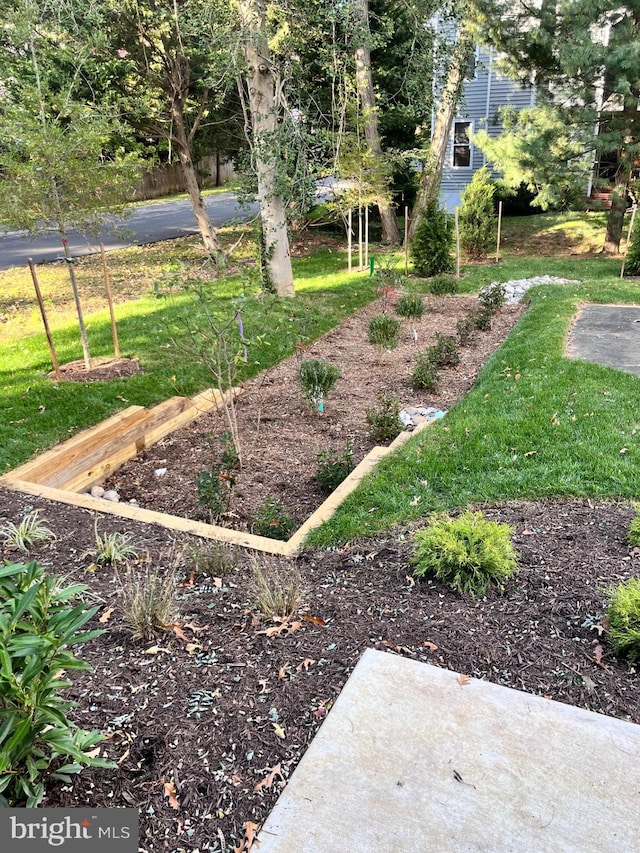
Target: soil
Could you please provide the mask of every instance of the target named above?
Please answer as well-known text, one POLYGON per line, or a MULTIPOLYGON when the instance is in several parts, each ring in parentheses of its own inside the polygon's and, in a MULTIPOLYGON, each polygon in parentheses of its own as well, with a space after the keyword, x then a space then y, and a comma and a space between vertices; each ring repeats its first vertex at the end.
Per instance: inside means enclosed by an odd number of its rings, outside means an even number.
MULTIPOLYGON (((82 382, 105 381, 134 375, 142 371, 137 359, 115 358, 102 358, 92 359, 92 366, 88 369, 82 360, 73 361, 59 366, 62 381, 82 382)), ((51 371, 47 376, 55 380, 55 371, 51 371)))
MULTIPOLYGON (((365 648, 372 647, 640 724, 640 678, 635 670, 611 657, 607 641, 605 590, 638 572, 637 556, 629 551, 624 538, 634 511, 632 505, 581 500, 522 502, 484 508, 488 517, 512 525, 514 543, 520 554, 520 571, 502 595, 492 592, 479 602, 456 594, 435 581, 414 582, 410 570, 411 530, 404 529, 338 549, 306 552, 296 562, 306 590, 295 616, 285 624, 260 620, 251 601, 251 562, 245 553, 222 574, 212 561, 212 575, 195 573, 183 539, 165 530, 141 524, 129 529, 113 517, 99 518, 99 533, 130 529, 154 571, 178 567, 176 627, 147 642, 132 639, 123 624, 114 569, 94 566, 84 553, 94 540, 94 516, 88 511, 19 495, 0 488, 0 518, 18 522, 35 505, 59 538, 29 554, 67 580, 88 584, 87 599, 102 605, 94 624, 106 633, 82 647, 79 654, 93 665, 93 673, 75 673, 69 695, 79 703, 70 716, 83 727, 106 733, 101 752, 118 763, 114 770, 87 768, 68 786, 49 781, 44 806, 138 807, 140 814, 140 851, 247 851, 246 831, 263 822, 365 648)), ((26 555, 0 548, 0 559, 24 560, 26 555)))
MULTIPOLYGON (((49 780, 43 806, 136 807, 140 815, 139 849, 145 853, 250 850, 253 831, 261 825, 365 649, 371 647, 640 724, 640 679, 635 669, 613 658, 607 641, 606 590, 638 573, 638 555, 626 545, 626 532, 636 509, 628 503, 569 500, 518 502, 482 508, 489 518, 511 525, 521 568, 501 595, 492 590, 481 601, 458 595, 435 580, 414 581, 411 565, 412 526, 332 549, 303 552, 286 570, 300 572, 302 595, 289 619, 281 621, 260 617, 252 588, 256 562, 284 567, 280 561, 239 551, 224 556, 217 546, 161 528, 140 524, 30 497, 0 487, 0 522, 18 522, 35 507, 58 538, 25 554, 8 549, 0 535, 0 561, 36 559, 67 582, 87 584, 86 601, 101 605, 92 625, 105 633, 77 650, 93 671, 74 673, 68 696, 78 703, 69 715, 82 728, 103 731, 102 754, 117 763, 114 769, 85 768, 68 786, 49 780), (175 610, 155 636, 135 640, 124 621, 120 581, 113 567, 94 563, 95 523, 99 533, 130 532, 140 557, 132 566, 138 577, 147 569, 164 577, 176 573, 175 610)), ((297 393, 294 359, 251 385, 241 399, 254 423, 261 412, 259 440, 244 443, 248 471, 261 467, 263 482, 242 489, 280 490, 297 516, 309 511, 293 486, 311 476, 300 454, 307 443, 313 451, 352 439, 360 454, 367 449, 363 411, 383 388, 394 392, 404 405, 417 402, 448 410, 472 384, 481 366, 519 313, 504 309, 490 333, 480 334, 474 346, 463 349, 460 366, 443 372, 437 394, 417 398, 408 385, 416 348, 407 321, 401 348, 380 356, 365 343, 368 312, 364 311, 308 350, 309 357, 326 357, 342 369, 342 378, 322 417, 308 411, 297 393), (275 424, 275 433, 286 435, 293 465, 282 479, 270 429, 275 424)), ((457 297, 431 301, 417 339, 420 350, 432 343, 436 330, 450 334, 467 301, 457 297)), ((167 444, 151 450, 148 460, 130 470, 167 466, 166 477, 149 479, 156 491, 185 500, 167 444)), ((222 425, 201 422, 192 427, 177 451, 191 456, 197 431, 221 433, 222 425)))
POLYGON ((483 364, 507 334, 524 309, 520 306, 506 306, 494 317, 491 330, 477 333, 470 345, 459 349, 460 361, 456 367, 443 369, 435 393, 415 391, 410 383, 417 356, 435 342, 437 334, 456 336, 456 325, 477 303, 477 298, 468 296, 425 297, 425 313, 420 320, 402 319, 399 347, 385 352, 367 342, 368 322, 386 307, 379 301, 361 310, 312 345, 243 386, 243 391, 237 402, 237 416, 243 462, 226 514, 214 520, 206 507, 199 506, 195 480, 204 471, 218 472, 223 445, 221 437, 229 428, 222 412, 203 415, 190 425, 174 433, 122 467, 103 485, 117 491, 123 501, 134 501, 142 507, 203 521, 213 521, 242 530, 253 530, 253 521, 266 497, 275 498, 299 526, 326 498, 315 482, 318 452, 331 450, 339 457, 350 444, 356 465, 379 442, 370 434, 365 410, 381 408, 378 398, 382 393, 397 399, 402 409, 411 406, 431 406, 445 411, 451 408, 473 384, 483 364), (323 359, 339 368, 341 376, 325 403, 324 415, 313 411, 301 393, 297 371, 301 359, 323 359))

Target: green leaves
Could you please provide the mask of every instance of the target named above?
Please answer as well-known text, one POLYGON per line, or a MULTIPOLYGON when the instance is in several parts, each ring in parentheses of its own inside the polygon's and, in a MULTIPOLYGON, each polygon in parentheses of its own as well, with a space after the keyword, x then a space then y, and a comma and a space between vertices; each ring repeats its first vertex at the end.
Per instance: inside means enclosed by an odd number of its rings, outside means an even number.
POLYGON ((27 564, 11 564, 0 566, 0 738, 0 792, 4 792, 0 802, 9 805, 37 806, 44 795, 44 782, 54 761, 63 756, 74 758, 72 762, 57 768, 53 775, 66 781, 85 764, 111 765, 84 753, 102 739, 99 733, 82 731, 71 724, 66 715, 71 703, 63 699, 59 693, 71 683, 60 678, 60 671, 89 668, 87 664, 76 658, 66 647, 87 641, 99 635, 101 631, 79 631, 99 609, 71 603, 85 589, 81 584, 61 589, 58 579, 49 575, 35 562, 27 564))

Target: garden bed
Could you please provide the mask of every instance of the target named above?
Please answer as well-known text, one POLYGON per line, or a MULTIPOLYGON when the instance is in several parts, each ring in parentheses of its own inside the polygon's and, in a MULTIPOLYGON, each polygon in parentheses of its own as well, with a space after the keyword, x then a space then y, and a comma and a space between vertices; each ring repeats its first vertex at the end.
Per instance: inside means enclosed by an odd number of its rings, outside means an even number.
MULTIPOLYGON (((385 352, 367 342, 368 322, 382 311, 380 301, 357 313, 309 347, 244 385, 236 406, 243 464, 226 511, 215 523, 252 533, 256 517, 267 498, 276 500, 299 527, 326 498, 315 481, 318 453, 331 451, 340 456, 349 445, 356 465, 378 444, 387 443, 372 435, 366 416, 367 409, 377 410, 381 393, 396 398, 402 408, 420 405, 448 411, 472 386, 482 365, 511 329, 523 309, 519 306, 504 307, 493 319, 491 330, 477 332, 471 344, 460 348, 460 364, 443 371, 435 392, 414 391, 411 380, 417 354, 435 343, 436 333, 455 336, 457 323, 478 303, 474 297, 425 297, 426 311, 421 319, 402 319, 399 347, 385 352), (322 359, 338 367, 341 377, 326 401, 324 414, 314 412, 302 395, 297 373, 302 359, 322 359)), ((222 412, 209 412, 168 436, 120 468, 104 485, 117 491, 121 500, 151 510, 209 523, 213 520, 206 506, 201 506, 195 480, 202 472, 217 472, 223 447, 222 435, 229 429, 222 412)))

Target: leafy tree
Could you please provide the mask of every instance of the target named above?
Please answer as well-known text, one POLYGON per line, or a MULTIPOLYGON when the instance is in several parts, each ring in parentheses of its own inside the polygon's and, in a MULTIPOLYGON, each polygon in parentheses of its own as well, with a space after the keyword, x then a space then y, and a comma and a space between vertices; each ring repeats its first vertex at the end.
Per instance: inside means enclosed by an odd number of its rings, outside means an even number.
POLYGON ((630 244, 626 256, 624 267, 624 271, 625 275, 634 276, 640 275, 640 217, 636 216, 634 225, 630 240, 630 244))
POLYGON ((483 167, 475 173, 471 182, 462 192, 459 213, 459 220, 460 238, 462 246, 468 255, 474 259, 485 257, 495 243, 497 226, 494 208, 494 200, 495 188, 487 168, 483 167))
POLYGON ((13 23, 0 45, 0 68, 12 62, 15 74, 3 78, 0 106, 0 219, 5 225, 36 233, 45 231, 53 221, 58 230, 75 300, 86 368, 92 366, 89 345, 73 263, 68 244, 68 231, 71 226, 84 231, 94 230, 107 214, 122 209, 138 178, 137 157, 124 151, 118 140, 126 135, 117 116, 94 103, 79 100, 76 96, 82 69, 82 54, 69 31, 43 7, 44 19, 26 2, 11 7, 13 23))
POLYGON ((97 41, 104 65, 111 68, 111 77, 125 109, 126 120, 139 135, 156 140, 165 140, 170 153, 175 150, 182 168, 186 187, 206 250, 217 262, 225 257, 199 188, 195 164, 195 148, 198 134, 221 116, 240 132, 239 119, 228 113, 230 83, 235 88, 235 79, 231 71, 233 21, 229 4, 219 0, 214 0, 204 5, 194 0, 184 0, 178 4, 167 0, 110 0, 103 9, 104 21, 102 34, 97 41))
POLYGON ((522 164, 523 177, 531 173, 530 152, 534 146, 542 147, 544 143, 534 139, 531 145, 527 137, 534 126, 542 139, 550 131, 550 117, 555 114, 558 133, 567 143, 546 150, 547 169, 553 161, 558 172, 573 171, 577 155, 581 153, 588 160, 610 154, 614 155, 612 206, 608 215, 604 250, 618 252, 628 193, 634 177, 634 165, 640 150, 640 64, 638 60, 638 33, 640 29, 640 8, 637 3, 622 4, 608 0, 595 3, 590 0, 544 0, 540 6, 514 4, 506 0, 475 0, 478 31, 482 40, 493 45, 507 57, 507 67, 513 75, 536 85, 540 116, 534 123, 529 114, 517 133, 524 141, 513 146, 512 168, 522 164), (567 127, 573 131, 567 140, 567 127))

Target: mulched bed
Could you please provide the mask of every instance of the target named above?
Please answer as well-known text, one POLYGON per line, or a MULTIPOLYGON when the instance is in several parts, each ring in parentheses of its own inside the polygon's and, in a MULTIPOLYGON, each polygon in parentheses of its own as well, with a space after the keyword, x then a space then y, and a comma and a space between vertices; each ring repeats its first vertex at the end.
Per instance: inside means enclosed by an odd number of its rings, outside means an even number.
MULTIPOLYGON (((443 370, 435 392, 416 391, 411 385, 417 354, 424 353, 436 340, 436 334, 456 336, 457 323, 479 304, 475 296, 424 296, 425 312, 421 319, 402 319, 398 348, 384 352, 367 342, 368 322, 385 309, 395 317, 392 308, 379 300, 356 313, 312 345, 245 384, 236 405, 243 460, 227 513, 216 522, 241 530, 252 530, 254 520, 265 498, 275 498, 300 525, 326 498, 315 483, 317 453, 330 450, 340 456, 350 442, 355 465, 378 443, 369 433, 365 411, 380 409, 378 398, 382 393, 397 399, 401 407, 422 406, 448 410, 471 388, 482 366, 509 332, 524 310, 522 306, 506 306, 493 318, 491 330, 477 332, 468 346, 459 348, 460 364, 443 370), (299 389, 298 370, 300 359, 321 359, 335 365, 342 375, 325 403, 325 414, 314 413, 299 389)), ((195 479, 204 471, 217 472, 223 446, 220 437, 229 429, 222 413, 212 412, 162 440, 134 460, 125 464, 103 485, 118 492, 123 501, 133 501, 145 508, 202 521, 214 521, 205 507, 199 505, 195 479)))
MULTIPOLYGON (((79 705, 71 714, 80 725, 108 733, 102 752, 118 762, 117 770, 85 769, 69 787, 51 783, 43 806, 132 806, 140 809, 142 852, 248 850, 245 830, 262 823, 365 648, 372 647, 640 724, 640 680, 636 671, 610 657, 603 614, 606 589, 637 573, 639 565, 624 540, 634 509, 630 504, 581 500, 520 502, 483 508, 490 518, 512 524, 521 568, 502 596, 493 592, 480 602, 461 597, 436 582, 414 583, 409 563, 411 531, 406 529, 332 550, 307 552, 297 560, 306 590, 301 608, 286 628, 259 620, 250 604, 251 565, 246 553, 222 576, 191 575, 194 564, 184 548, 188 541, 160 528, 136 524, 134 534, 152 567, 180 566, 178 633, 174 629, 149 642, 135 641, 123 630, 114 571, 106 566, 93 572, 90 556, 83 556, 94 540, 94 517, 90 512, 25 496, 0 488, 0 518, 18 522, 29 508, 38 507, 59 538, 30 555, 71 581, 87 583, 91 599, 101 603, 106 633, 80 650, 94 672, 76 674, 71 692, 79 705)), ((107 516, 98 521, 100 532, 132 529, 128 522, 107 516)), ((5 561, 25 558, 0 547, 0 557, 5 561)))

